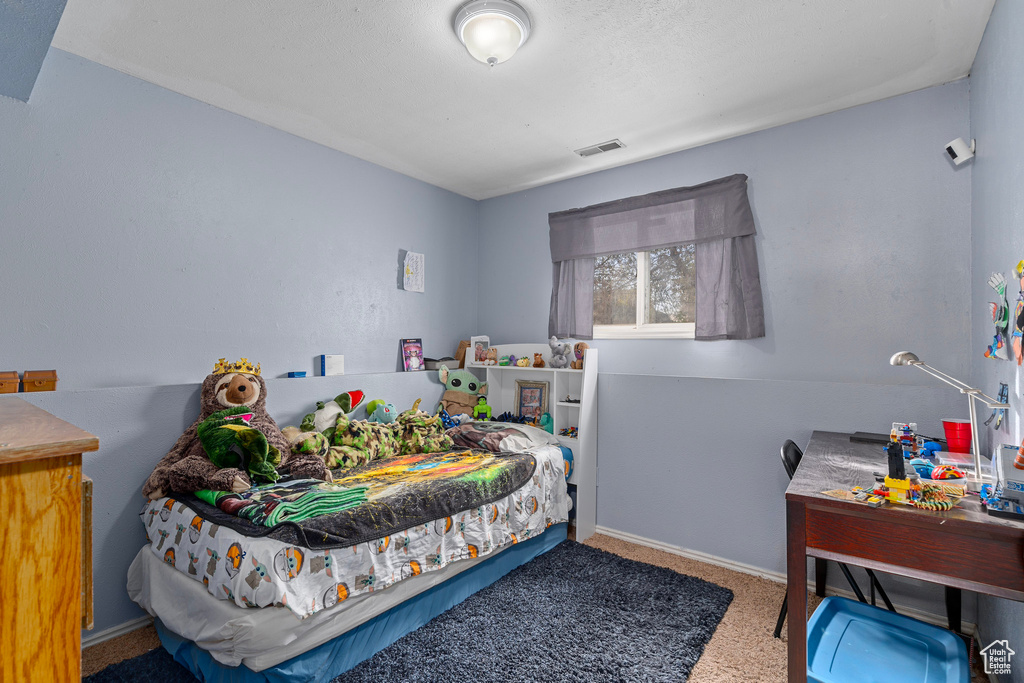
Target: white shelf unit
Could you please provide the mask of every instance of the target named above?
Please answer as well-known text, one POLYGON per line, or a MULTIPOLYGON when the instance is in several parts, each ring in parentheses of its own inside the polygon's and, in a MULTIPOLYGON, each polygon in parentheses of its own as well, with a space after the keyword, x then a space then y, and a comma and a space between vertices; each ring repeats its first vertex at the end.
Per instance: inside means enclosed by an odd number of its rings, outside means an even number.
POLYGON ((582 370, 550 368, 550 347, 546 344, 507 344, 495 346, 499 357, 511 355, 533 359, 535 353, 541 353, 546 364, 544 368, 485 365, 466 362, 466 368, 475 371, 488 386, 488 402, 495 417, 506 411, 518 413, 515 403, 516 380, 548 382, 548 412, 552 415, 555 435, 561 444, 573 450, 574 472, 568 483, 575 485, 577 490, 576 513, 576 539, 581 542, 595 533, 596 524, 597 452, 597 401, 598 349, 587 349, 582 370), (577 438, 559 436, 558 431, 573 426, 577 428, 577 438), (566 402, 567 397, 580 400, 579 403, 566 402))

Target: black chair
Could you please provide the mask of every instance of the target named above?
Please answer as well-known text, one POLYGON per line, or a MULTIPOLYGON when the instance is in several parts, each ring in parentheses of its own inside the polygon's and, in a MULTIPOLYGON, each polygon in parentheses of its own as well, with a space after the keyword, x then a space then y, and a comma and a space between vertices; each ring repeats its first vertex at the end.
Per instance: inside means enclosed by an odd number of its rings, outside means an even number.
MULTIPOLYGON (((781 455, 784 467, 790 479, 792 479, 802 458, 802 451, 793 440, 786 440, 781 449, 781 455)), ((874 594, 876 590, 890 611, 895 612, 894 607, 874 572, 870 569, 865 568, 871 583, 872 597, 872 605, 874 601, 874 594)), ((859 586, 853 577, 848 566, 842 563, 837 563, 850 585, 852 590, 859 601, 866 603, 868 602, 859 586)), ((780 638, 782 628, 787 615, 788 605, 788 594, 782 604, 774 634, 774 638, 780 638)), ((820 563, 817 567, 818 571, 817 583, 823 587, 825 581, 825 569, 826 565, 824 561, 816 559, 820 563)))

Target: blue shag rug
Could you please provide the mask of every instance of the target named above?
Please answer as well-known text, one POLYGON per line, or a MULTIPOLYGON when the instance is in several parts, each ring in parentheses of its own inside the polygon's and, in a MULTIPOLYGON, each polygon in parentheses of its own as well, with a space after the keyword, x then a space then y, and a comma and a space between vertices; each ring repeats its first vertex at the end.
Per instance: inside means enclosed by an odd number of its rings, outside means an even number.
MULTIPOLYGON (((547 553, 522 566, 335 679, 333 683, 384 683, 409 681, 463 683, 543 680, 564 683, 600 681, 685 681, 733 599, 731 590, 665 569, 627 559, 568 540, 547 553)), ((196 679, 160 647, 146 654, 109 667, 85 680, 91 683, 120 683, 142 681, 157 683, 191 682, 196 679)))

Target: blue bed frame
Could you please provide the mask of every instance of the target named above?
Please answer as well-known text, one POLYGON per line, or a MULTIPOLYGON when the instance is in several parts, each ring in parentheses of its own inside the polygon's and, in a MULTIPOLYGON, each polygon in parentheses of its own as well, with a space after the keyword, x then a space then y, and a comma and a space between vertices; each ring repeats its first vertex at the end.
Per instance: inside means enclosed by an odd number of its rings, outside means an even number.
POLYGON ((155 625, 163 647, 180 663, 200 679, 212 683, 254 683, 258 682, 291 683, 298 681, 328 681, 343 673, 473 594, 491 584, 517 567, 550 550, 567 538, 567 523, 552 526, 539 536, 517 544, 438 585, 423 592, 328 642, 271 668, 256 673, 245 666, 231 667, 220 664, 205 650, 169 630, 157 619, 155 625))

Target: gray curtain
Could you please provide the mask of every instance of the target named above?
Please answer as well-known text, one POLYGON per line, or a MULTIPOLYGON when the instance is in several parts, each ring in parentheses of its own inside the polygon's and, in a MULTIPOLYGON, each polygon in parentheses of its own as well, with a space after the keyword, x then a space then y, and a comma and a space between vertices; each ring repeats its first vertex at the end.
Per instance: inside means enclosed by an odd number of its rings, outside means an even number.
POLYGON ((677 188, 572 210, 549 214, 550 246, 553 268, 553 283, 548 334, 563 338, 593 339, 593 286, 595 257, 631 251, 643 251, 694 243, 696 270, 696 338, 700 340, 745 339, 764 336, 764 316, 755 245, 755 228, 746 190, 747 175, 738 174, 688 188, 677 188))

